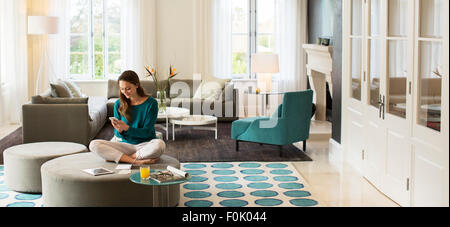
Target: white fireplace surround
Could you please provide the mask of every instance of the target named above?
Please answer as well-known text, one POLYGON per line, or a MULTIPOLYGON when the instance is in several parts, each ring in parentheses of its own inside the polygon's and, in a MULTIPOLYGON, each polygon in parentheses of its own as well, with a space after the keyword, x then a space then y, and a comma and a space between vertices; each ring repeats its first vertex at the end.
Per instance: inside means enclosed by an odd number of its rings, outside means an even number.
POLYGON ((311 88, 314 92, 314 102, 316 105, 316 110, 315 119, 319 121, 326 121, 326 83, 330 84, 329 85, 330 92, 332 95, 332 62, 333 48, 330 46, 324 46, 312 44, 304 44, 303 47, 307 54, 307 74, 310 82, 311 88))

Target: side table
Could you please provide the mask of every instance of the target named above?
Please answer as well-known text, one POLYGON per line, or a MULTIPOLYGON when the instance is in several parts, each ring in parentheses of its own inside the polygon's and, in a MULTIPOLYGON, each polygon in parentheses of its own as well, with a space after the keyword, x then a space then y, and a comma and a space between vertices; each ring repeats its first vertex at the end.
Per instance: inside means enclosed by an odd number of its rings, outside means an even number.
MULTIPOLYGON (((286 94, 283 92, 261 92, 259 93, 246 91, 243 93, 248 96, 249 95, 254 95, 258 96, 262 98, 262 116, 268 116, 269 98, 271 96, 277 96, 286 94)), ((248 100, 248 98, 245 99, 248 100)))
POLYGON ((218 118, 213 116, 203 115, 193 115, 185 117, 182 118, 169 120, 172 125, 172 131, 173 141, 175 141, 175 131, 189 130, 193 129, 194 130, 205 130, 214 131, 215 133, 215 139, 217 140, 218 136, 217 129, 217 124, 218 118), (176 125, 185 126, 187 127, 179 128, 175 128, 176 125), (213 126, 207 127, 206 125, 215 125, 213 126))
MULTIPOLYGON (((130 176, 130 180, 134 183, 153 187, 153 207, 157 207, 160 203, 160 198, 158 197, 161 187, 167 192, 166 200, 165 201, 164 206, 168 206, 170 200, 169 196, 170 196, 169 190, 171 185, 179 185, 188 182, 191 178, 191 176, 188 177, 182 180, 167 182, 163 183, 159 183, 151 178, 147 180, 143 179, 141 179, 140 175, 140 171, 130 176)), ((160 171, 164 171, 165 170, 157 169, 151 169, 150 172, 153 173, 160 171)))
POLYGON ((176 118, 180 118, 186 116, 190 114, 190 110, 188 109, 181 108, 175 107, 168 107, 167 106, 166 111, 158 113, 158 119, 165 119, 165 126, 160 124, 156 124, 155 126, 157 126, 163 129, 166 133, 166 140, 169 140, 169 119, 176 118))

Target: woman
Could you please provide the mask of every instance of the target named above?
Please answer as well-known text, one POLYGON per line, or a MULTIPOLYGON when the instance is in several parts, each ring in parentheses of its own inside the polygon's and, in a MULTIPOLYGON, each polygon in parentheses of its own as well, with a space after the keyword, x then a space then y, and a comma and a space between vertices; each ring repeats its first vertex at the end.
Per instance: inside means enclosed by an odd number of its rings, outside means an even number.
POLYGON ((107 161, 111 161, 141 165, 146 164, 153 164, 157 162, 159 157, 164 153, 166 147, 164 141, 156 138, 155 129, 154 127, 157 119, 158 111, 158 104, 156 100, 148 95, 141 86, 138 75, 132 71, 126 71, 120 76, 118 81, 120 89, 120 99, 115 103, 114 110, 114 115, 116 119, 110 121, 114 129, 115 136, 111 141, 99 140, 95 140, 91 142, 89 147, 91 151, 97 154, 107 161))

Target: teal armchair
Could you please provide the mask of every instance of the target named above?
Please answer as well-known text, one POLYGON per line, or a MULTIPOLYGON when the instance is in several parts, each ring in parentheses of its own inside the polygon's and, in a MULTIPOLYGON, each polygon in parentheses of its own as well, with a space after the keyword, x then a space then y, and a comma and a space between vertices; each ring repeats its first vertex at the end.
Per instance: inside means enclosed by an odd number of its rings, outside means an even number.
POLYGON ((292 144, 298 142, 303 141, 303 150, 306 151, 306 142, 309 138, 312 110, 313 92, 311 89, 306 91, 285 93, 283 102, 278 108, 272 117, 260 117, 250 118, 234 121, 232 124, 232 139, 236 141, 236 151, 239 151, 239 142, 250 142, 262 144, 275 145, 279 147, 280 155, 281 157, 283 146, 292 144))

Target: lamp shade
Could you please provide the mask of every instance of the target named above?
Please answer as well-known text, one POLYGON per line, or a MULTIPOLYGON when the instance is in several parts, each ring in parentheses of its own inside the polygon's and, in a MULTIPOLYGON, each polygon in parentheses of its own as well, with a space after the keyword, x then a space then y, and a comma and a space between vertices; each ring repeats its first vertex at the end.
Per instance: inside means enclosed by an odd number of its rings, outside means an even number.
POLYGON ((279 73, 279 64, 278 55, 276 54, 253 54, 252 57, 251 65, 252 69, 252 73, 279 73))
POLYGON ((28 16, 28 34, 33 35, 57 34, 59 29, 59 21, 58 17, 40 16, 28 16))

